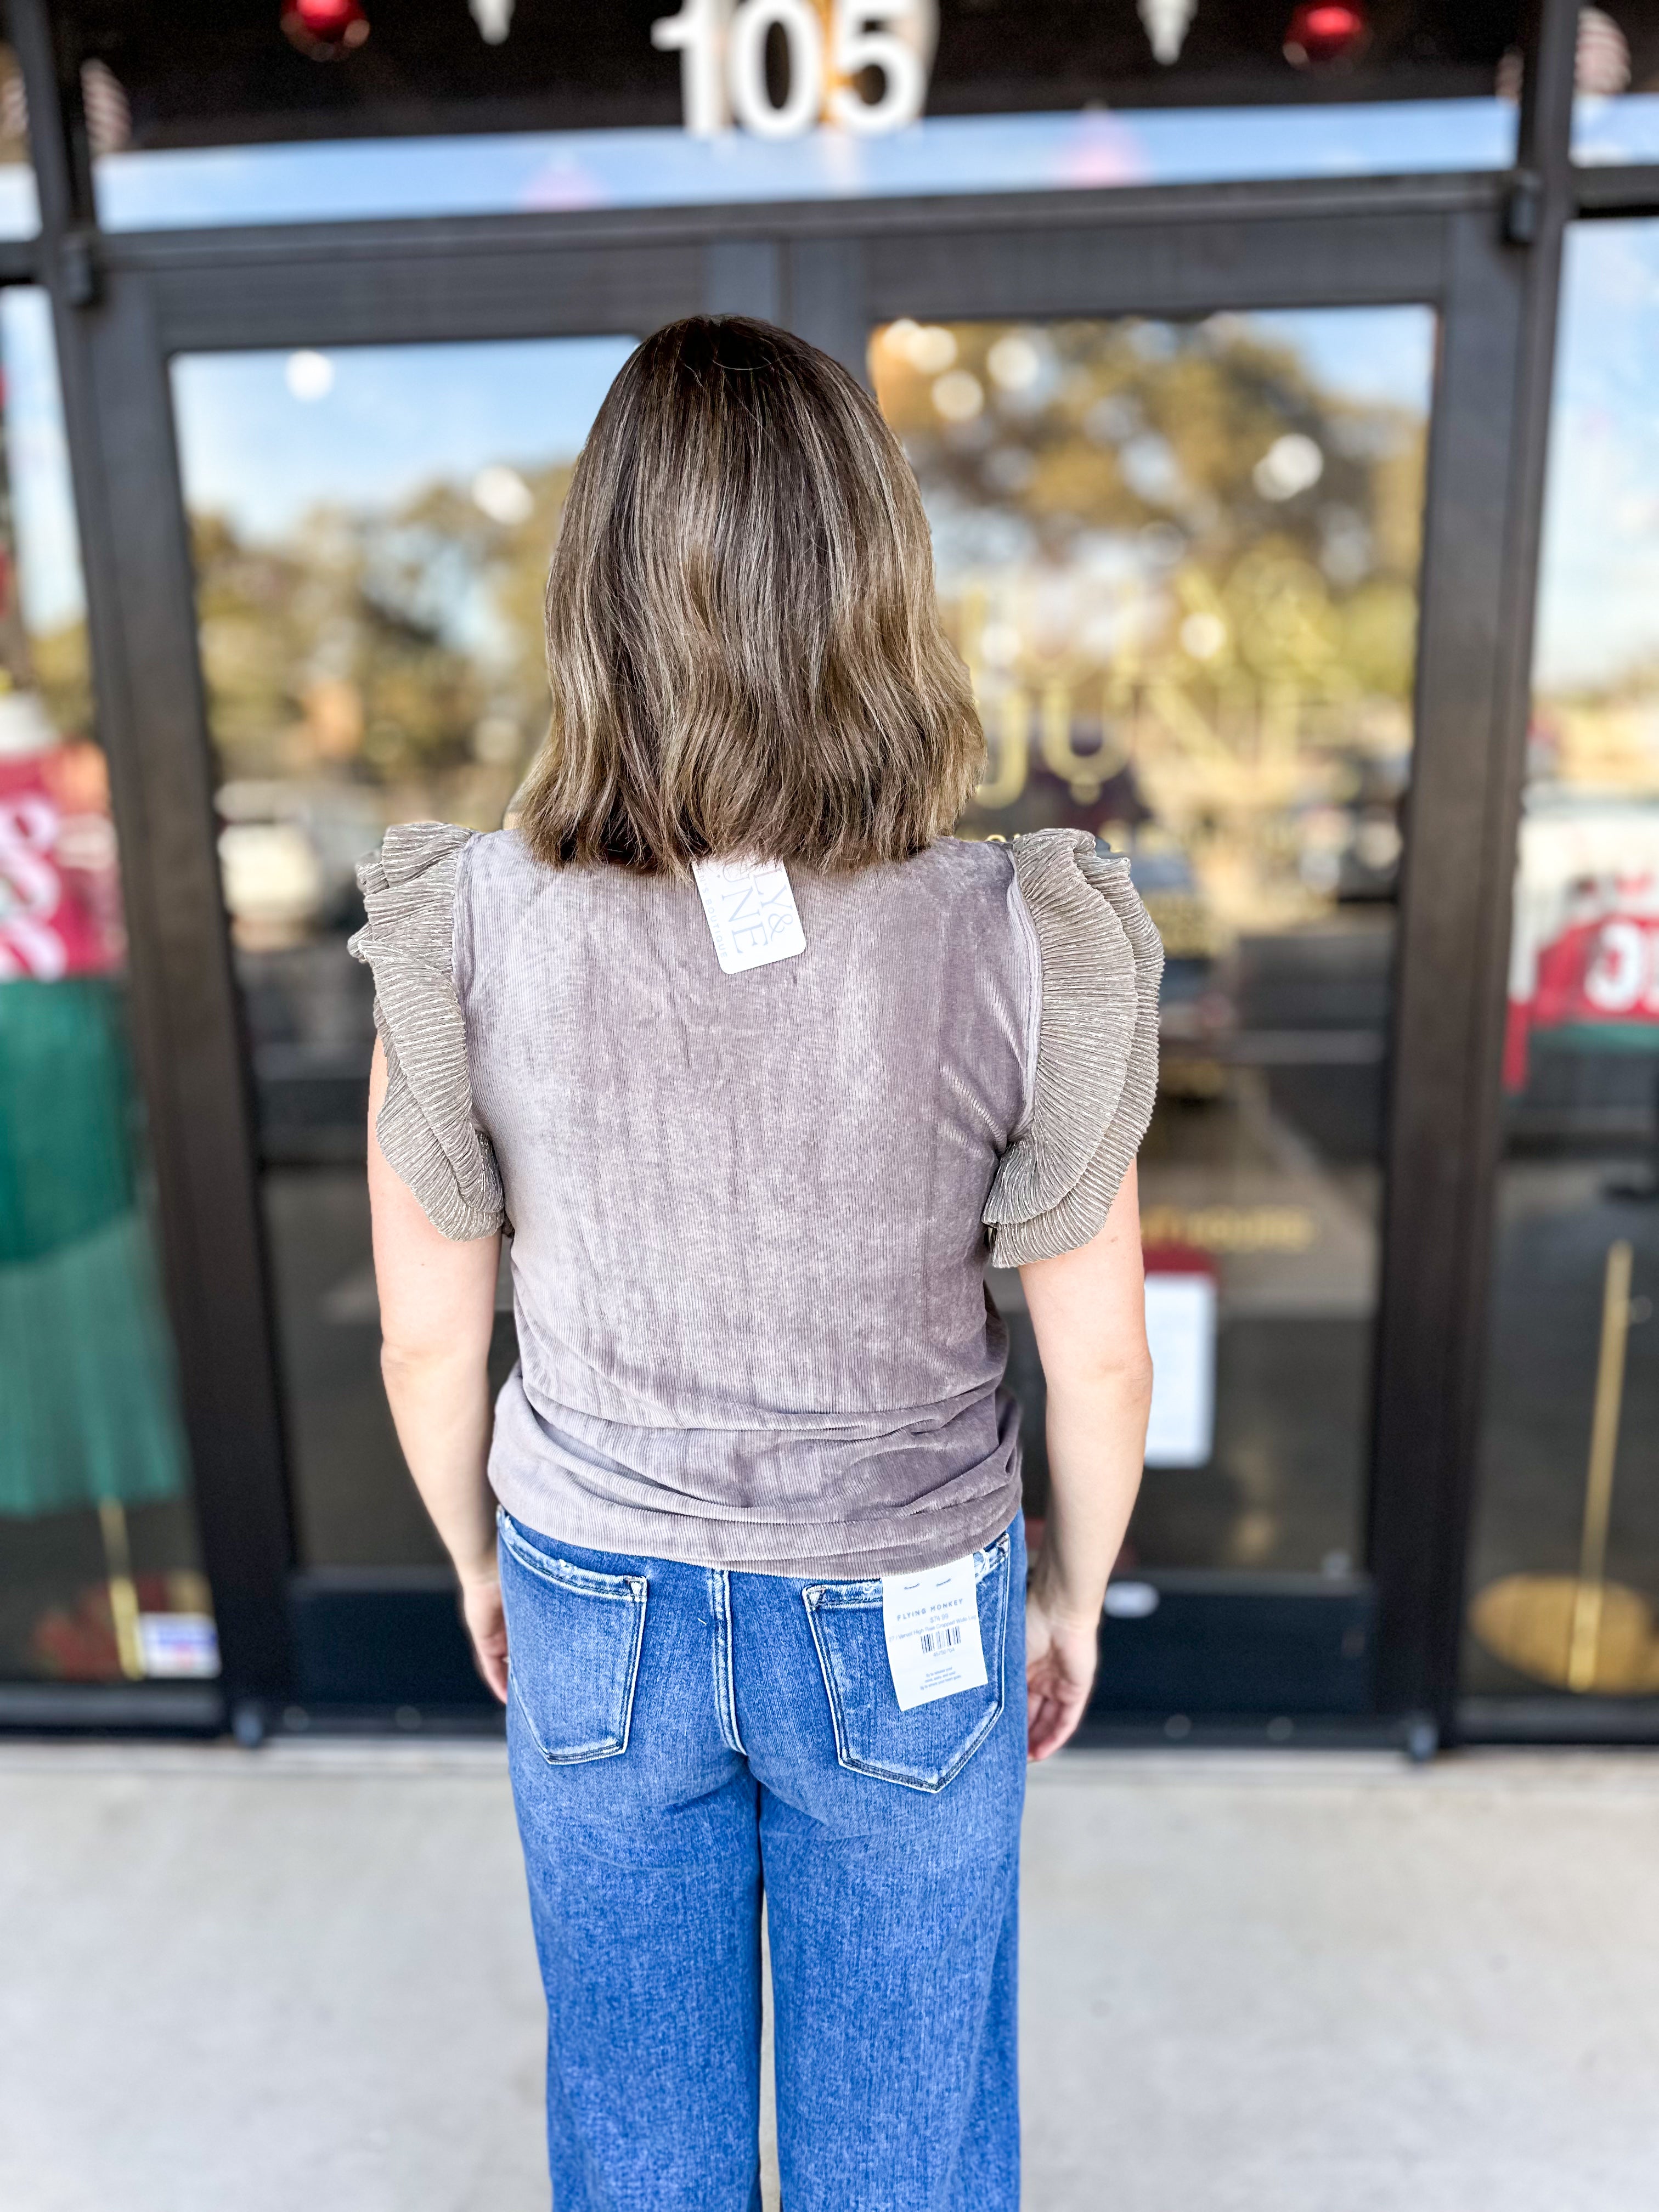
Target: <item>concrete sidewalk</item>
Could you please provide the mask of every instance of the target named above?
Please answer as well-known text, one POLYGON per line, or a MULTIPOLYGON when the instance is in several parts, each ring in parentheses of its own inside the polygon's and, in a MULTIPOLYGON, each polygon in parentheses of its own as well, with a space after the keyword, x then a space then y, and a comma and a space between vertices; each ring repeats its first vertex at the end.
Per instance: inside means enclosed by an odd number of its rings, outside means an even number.
MULTIPOLYGON (((1075 1753, 1034 1776, 1027 1829, 1024 2002, 1028 2205, 1046 2212, 1648 2212, 1659 2200, 1659 1759, 1636 1755, 1469 1756, 1419 1771, 1383 1758, 1075 1753)), ((393 1744, 199 1749, 0 1748, 0 2203, 9 2212, 537 2212, 547 2203, 539 2138, 541 2017, 502 1759, 497 1747, 393 1744)))

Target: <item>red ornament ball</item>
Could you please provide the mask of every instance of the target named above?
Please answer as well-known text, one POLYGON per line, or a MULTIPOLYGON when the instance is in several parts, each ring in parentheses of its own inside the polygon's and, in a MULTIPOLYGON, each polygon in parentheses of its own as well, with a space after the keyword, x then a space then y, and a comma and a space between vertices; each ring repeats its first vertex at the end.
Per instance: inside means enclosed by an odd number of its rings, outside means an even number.
POLYGON ((1350 4, 1308 4, 1297 7, 1285 33, 1284 49, 1286 58, 1298 68, 1352 58, 1366 42, 1370 29, 1363 8, 1350 4))
POLYGON ((287 0, 280 16, 281 27, 292 44, 313 59, 334 59, 361 46, 369 35, 369 22, 358 0, 287 0))

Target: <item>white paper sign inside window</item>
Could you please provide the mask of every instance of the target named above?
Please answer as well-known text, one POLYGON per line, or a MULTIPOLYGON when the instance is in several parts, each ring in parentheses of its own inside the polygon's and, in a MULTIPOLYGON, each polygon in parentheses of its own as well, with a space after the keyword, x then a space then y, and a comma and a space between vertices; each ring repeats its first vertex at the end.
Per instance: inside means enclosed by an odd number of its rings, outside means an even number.
POLYGON ((1146 1325, 1154 1370, 1153 1393, 1146 1450, 1148 1468, 1204 1466, 1213 1450, 1217 1288, 1214 1278, 1205 1273, 1148 1272, 1146 1282, 1146 1325))
POLYGON ((187 1613, 141 1613, 137 1623, 143 1673, 149 1678, 214 1678, 220 1673, 220 1658, 215 1623, 210 1616, 187 1613))

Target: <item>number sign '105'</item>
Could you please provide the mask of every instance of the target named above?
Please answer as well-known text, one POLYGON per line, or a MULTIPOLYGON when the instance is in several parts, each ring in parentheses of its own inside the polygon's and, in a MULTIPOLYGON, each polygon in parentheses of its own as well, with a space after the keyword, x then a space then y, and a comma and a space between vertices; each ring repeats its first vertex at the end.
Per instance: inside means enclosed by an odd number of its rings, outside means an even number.
POLYGON ((807 0, 686 0, 678 14, 653 22, 651 37, 656 48, 681 53, 684 125, 693 136, 714 137, 735 120, 757 137, 781 140, 805 133, 823 116, 848 131, 868 135, 890 131, 916 120, 922 113, 937 33, 937 0, 830 0, 827 7, 807 0), (768 44, 775 29, 787 56, 787 90, 781 102, 773 100, 768 76, 768 44), (865 99, 859 83, 871 70, 881 78, 879 97, 865 99))

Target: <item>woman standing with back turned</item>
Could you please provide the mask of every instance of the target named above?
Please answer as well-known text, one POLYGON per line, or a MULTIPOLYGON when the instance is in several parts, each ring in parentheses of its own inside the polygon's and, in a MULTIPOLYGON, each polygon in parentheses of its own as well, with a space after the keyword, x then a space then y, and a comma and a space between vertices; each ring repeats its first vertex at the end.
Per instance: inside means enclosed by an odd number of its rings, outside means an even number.
POLYGON ((872 402, 842 368, 787 333, 739 319, 692 319, 648 338, 618 374, 574 471, 546 595, 553 721, 513 831, 397 827, 362 872, 377 995, 369 1164, 387 1389, 408 1462, 457 1569, 479 1666, 507 1711, 512 1773, 550 2018, 547 2130, 558 2212, 756 2212, 763 1881, 773 1966, 780 2160, 786 2212, 1013 2212, 1019 2197, 1015 2017, 1018 1846, 1025 1762, 1065 1743, 1088 1698, 1103 1593, 1139 1481, 1149 1391, 1133 1159, 1153 1103, 1160 945, 1120 860, 1073 830, 975 844, 949 836, 984 750, 966 674, 938 626, 927 530, 914 477, 872 402), (1016 1409, 1000 1389, 1006 1340, 983 1287, 987 1257, 1020 1267, 1048 1381, 1052 1506, 1027 1589, 1016 1409), (501 1234, 510 1235, 520 1362, 491 1413, 485 1368, 501 1234))

